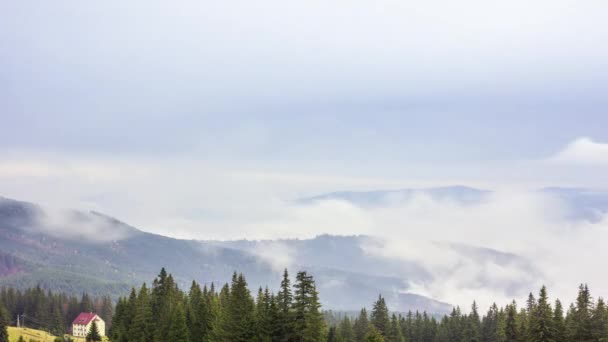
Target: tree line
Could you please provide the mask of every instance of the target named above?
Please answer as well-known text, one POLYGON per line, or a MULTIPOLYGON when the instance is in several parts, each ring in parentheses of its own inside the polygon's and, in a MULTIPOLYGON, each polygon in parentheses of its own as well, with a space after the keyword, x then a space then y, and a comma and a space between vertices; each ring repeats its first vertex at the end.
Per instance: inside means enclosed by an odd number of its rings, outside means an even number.
MULTIPOLYGON (((149 287, 144 283, 137 291, 134 287, 128 297, 120 297, 114 311, 109 297, 92 300, 85 294, 79 299, 44 291, 38 287, 21 292, 13 289, 1 289, 0 299, 0 342, 8 341, 6 326, 15 323, 11 319, 15 313, 27 312, 41 321, 59 322, 63 319, 70 322, 81 311, 95 311, 110 324, 109 338, 115 342, 230 342, 234 341, 275 342, 517 342, 567 342, 608 341, 608 307, 602 298, 593 299, 586 284, 579 285, 577 300, 566 309, 559 300, 550 302, 546 287, 541 287, 537 299, 531 292, 522 308, 514 301, 503 307, 494 304, 482 315, 475 301, 467 313, 463 313, 459 307, 455 307, 450 314, 442 317, 429 315, 425 312, 391 313, 384 298, 380 295, 370 310, 363 308, 356 316, 338 315, 331 312, 322 312, 314 278, 306 272, 298 272, 293 285, 286 269, 276 295, 267 288, 259 288, 255 297, 249 290, 244 275, 234 273, 231 281, 218 289, 214 284, 202 287, 193 280, 188 293, 179 289, 172 276, 163 268, 149 287)), ((60 327, 66 323, 56 323, 60 327)))
POLYGON ((93 298, 84 292, 80 298, 50 291, 46 291, 39 286, 22 291, 11 288, 2 288, 0 291, 0 304, 5 310, 6 318, 11 325, 17 325, 17 317, 19 314, 20 324, 28 327, 40 329, 50 332, 55 335, 62 335, 68 331, 73 320, 82 312, 96 312, 105 322, 111 322, 113 313, 113 303, 110 297, 106 296, 98 298, 93 298))
POLYGON ((537 299, 531 292, 524 307, 519 308, 515 301, 503 307, 493 304, 484 315, 480 315, 478 307, 474 301, 468 314, 463 314, 458 307, 454 308, 450 315, 446 315, 439 320, 425 313, 409 312, 405 315, 390 313, 384 299, 380 296, 374 304, 370 314, 363 308, 354 320, 347 316, 343 317, 329 328, 327 342, 575 342, 608 341, 608 309, 603 299, 593 300, 587 285, 582 284, 579 288, 577 299, 566 310, 558 299, 552 304, 549 300, 546 287, 542 286, 537 299))
POLYGON ((284 272, 279 291, 275 294, 267 288, 259 288, 256 297, 251 294, 244 276, 235 272, 230 283, 217 289, 214 284, 202 287, 193 280, 188 293, 181 291, 170 274, 163 268, 149 289, 145 282, 137 292, 134 288, 128 297, 120 298, 117 304, 110 334, 112 341, 121 342, 189 342, 199 341, 222 342, 240 342, 305 341, 316 342, 326 341, 326 328, 314 279, 305 271, 298 272, 293 287, 287 270, 284 272))

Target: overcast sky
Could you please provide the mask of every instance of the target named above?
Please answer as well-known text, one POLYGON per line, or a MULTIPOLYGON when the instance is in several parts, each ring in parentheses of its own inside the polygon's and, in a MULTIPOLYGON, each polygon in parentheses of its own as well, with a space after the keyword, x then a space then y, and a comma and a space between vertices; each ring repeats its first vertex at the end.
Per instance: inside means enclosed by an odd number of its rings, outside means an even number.
POLYGON ((189 1, 111 1, 81 2, 63 1, 5 1, 0 3, 0 194, 50 205, 104 211, 146 229, 175 236, 233 238, 253 235, 232 222, 276 215, 277 208, 259 204, 283 202, 305 195, 334 190, 414 187, 459 184, 488 188, 532 188, 551 185, 608 188, 606 173, 608 162, 608 25, 605 20, 607 1, 424 1, 189 1), (220 223, 233 229, 208 231, 220 223))

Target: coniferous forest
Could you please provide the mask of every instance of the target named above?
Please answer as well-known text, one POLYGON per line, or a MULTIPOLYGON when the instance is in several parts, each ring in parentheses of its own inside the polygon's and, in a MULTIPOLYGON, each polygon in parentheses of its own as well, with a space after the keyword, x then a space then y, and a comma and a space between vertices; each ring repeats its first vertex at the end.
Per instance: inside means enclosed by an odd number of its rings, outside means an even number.
POLYGON ((263 341, 274 342, 375 342, 559 342, 608 341, 608 308, 601 296, 594 300, 586 284, 579 285, 577 300, 566 308, 559 300, 551 301, 544 286, 535 297, 531 292, 524 305, 520 306, 514 301, 501 308, 494 304, 483 314, 475 303, 464 313, 456 306, 449 315, 439 318, 424 312, 395 313, 390 311, 381 294, 369 309, 364 308, 356 315, 322 311, 314 279, 306 272, 298 272, 293 285, 286 269, 276 295, 266 287, 252 294, 243 275, 234 273, 231 282, 217 289, 213 283, 208 288, 193 281, 188 292, 179 289, 171 274, 163 269, 150 286, 144 284, 138 289, 133 289, 128 297, 120 298, 114 309, 109 298, 91 299, 86 293, 79 299, 44 291, 38 287, 22 292, 4 288, 0 294, 0 342, 8 341, 6 325, 14 325, 14 315, 26 313, 27 324, 39 325, 58 334, 64 333, 73 318, 81 311, 97 311, 108 323, 110 341, 125 342, 263 341))

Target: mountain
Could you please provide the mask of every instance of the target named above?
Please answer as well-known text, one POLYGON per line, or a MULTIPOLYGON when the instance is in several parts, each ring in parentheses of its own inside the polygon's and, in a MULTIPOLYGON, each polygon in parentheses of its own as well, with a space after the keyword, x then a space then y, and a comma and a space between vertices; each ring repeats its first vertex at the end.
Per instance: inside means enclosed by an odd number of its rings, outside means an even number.
POLYGON ((310 271, 317 281, 324 308, 339 310, 355 310, 368 305, 381 292, 396 310, 424 310, 434 313, 446 313, 452 306, 436 300, 407 292, 408 284, 406 275, 409 271, 414 279, 425 278, 424 270, 412 265, 405 269, 395 261, 388 262, 366 255, 360 245, 370 237, 350 237, 322 236, 308 240, 250 241, 202 241, 174 239, 141 231, 109 216, 94 212, 67 211, 59 213, 46 210, 34 204, 4 198, 0 198, 0 284, 22 288, 40 285, 44 288, 75 294, 85 291, 95 295, 110 293, 114 296, 126 295, 131 287, 153 279, 162 267, 166 267, 174 275, 180 287, 187 288, 191 279, 207 284, 228 282, 234 270, 245 273, 251 289, 267 284, 276 288, 280 283, 281 269, 263 252, 277 246, 288 248, 277 252, 291 253, 290 270, 294 272, 303 269, 310 271), (348 264, 356 259, 357 267, 348 264))

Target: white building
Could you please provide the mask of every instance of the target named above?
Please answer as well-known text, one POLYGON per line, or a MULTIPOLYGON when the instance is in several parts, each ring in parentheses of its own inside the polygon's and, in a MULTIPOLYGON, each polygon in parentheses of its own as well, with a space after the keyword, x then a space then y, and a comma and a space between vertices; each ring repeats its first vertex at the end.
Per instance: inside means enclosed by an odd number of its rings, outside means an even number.
POLYGON ((95 322, 97 326, 100 336, 105 336, 105 323, 99 316, 94 313, 86 313, 84 312, 79 314, 77 318, 73 321, 72 326, 72 335, 76 337, 86 337, 90 330, 92 323, 95 322))

